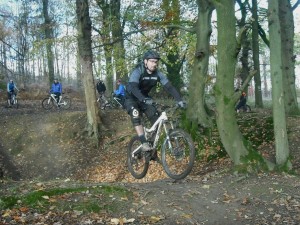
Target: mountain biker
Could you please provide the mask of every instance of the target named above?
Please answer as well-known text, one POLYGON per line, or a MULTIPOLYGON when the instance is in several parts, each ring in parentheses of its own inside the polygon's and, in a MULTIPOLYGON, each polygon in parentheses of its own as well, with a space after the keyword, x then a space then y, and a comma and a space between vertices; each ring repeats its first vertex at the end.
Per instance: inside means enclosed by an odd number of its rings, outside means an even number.
POLYGON ((235 108, 236 112, 239 113, 241 109, 245 108, 247 100, 246 96, 246 92, 244 90, 241 94, 240 99, 239 97, 239 102, 237 104, 235 108))
POLYGON ((123 85, 121 80, 120 79, 118 80, 117 81, 118 88, 114 91, 114 95, 122 101, 120 102, 122 106, 124 106, 125 96, 125 86, 123 85))
POLYGON ((11 79, 7 84, 7 88, 8 100, 8 104, 10 107, 11 103, 11 98, 14 93, 15 97, 17 93, 16 94, 16 90, 19 91, 19 90, 13 80, 11 79))
POLYGON ((96 86, 97 91, 99 95, 99 98, 103 99, 106 105, 107 101, 108 102, 105 96, 106 87, 103 81, 104 80, 102 80, 98 77, 97 76, 96 81, 97 81, 96 86))
POLYGON ((54 80, 53 84, 51 85, 50 94, 54 94, 56 99, 57 103, 59 103, 62 97, 62 86, 60 82, 59 83, 58 78, 55 77, 54 80))
POLYGON ((156 108, 153 104, 153 101, 149 95, 150 90, 159 82, 163 85, 164 89, 168 91, 175 99, 180 107, 184 108, 185 104, 182 99, 179 93, 167 78, 162 72, 158 70, 158 64, 160 59, 160 55, 156 52, 152 50, 148 50, 150 51, 145 52, 143 57, 143 61, 134 68, 130 75, 128 83, 126 87, 125 103, 125 107, 128 113, 131 117, 132 123, 142 144, 142 151, 150 151, 151 149, 150 145, 146 140, 143 127, 141 123, 141 113, 145 113, 147 117, 152 124, 159 118, 159 114, 156 108))

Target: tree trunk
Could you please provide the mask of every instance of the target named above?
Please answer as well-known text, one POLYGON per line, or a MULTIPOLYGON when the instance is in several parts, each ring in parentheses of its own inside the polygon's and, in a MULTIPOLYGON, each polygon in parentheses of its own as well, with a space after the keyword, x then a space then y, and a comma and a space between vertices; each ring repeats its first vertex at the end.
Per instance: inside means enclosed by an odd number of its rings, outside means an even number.
MULTIPOLYGON (((178 29, 170 28, 166 28, 165 47, 168 49, 166 57, 168 59, 164 62, 166 66, 167 74, 168 78, 176 89, 180 90, 183 85, 183 80, 180 75, 180 71, 184 60, 184 56, 182 57, 180 53, 182 50, 180 47, 180 32, 178 29)), ((164 13, 164 17, 162 23, 166 24, 166 25, 170 24, 175 25, 180 25, 180 7, 179 0, 163 0, 161 7, 164 13)))
POLYGON ((128 72, 126 64, 125 50, 124 46, 123 29, 122 25, 121 24, 120 6, 121 2, 120 0, 115 0, 110 2, 111 10, 112 31, 113 45, 113 51, 114 61, 116 72, 116 79, 122 78, 127 80, 128 76, 128 72))
POLYGON ((196 123, 201 125, 205 127, 212 127, 212 122, 206 111, 205 106, 205 87, 207 78, 208 68, 208 64, 210 53, 210 36, 212 31, 211 24, 211 18, 212 12, 215 7, 206 0, 198 0, 197 2, 199 11, 198 14, 198 18, 196 26, 196 34, 197 38, 196 49, 193 68, 190 82, 189 97, 189 105, 187 113, 189 118, 196 123))
MULTIPOLYGON (((250 43, 247 32, 242 32, 241 39, 241 48, 242 46, 240 61, 242 66, 241 71, 239 75, 243 84, 249 75, 250 68, 249 67, 249 59, 250 43)), ((241 18, 238 22, 238 26, 240 30, 244 29, 245 25, 246 27, 247 12, 247 8, 246 6, 248 2, 246 1, 243 2, 243 3, 239 0, 237 1, 240 7, 241 14, 241 18)), ((240 83, 239 85, 235 88, 240 88, 240 83)), ((246 90, 243 90, 247 92, 247 87, 246 90)))
POLYGON ((295 67, 294 44, 294 26, 293 13, 291 7, 290 0, 280 0, 279 3, 279 17, 281 18, 280 23, 282 34, 282 48, 283 84, 285 100, 285 109, 287 114, 291 115, 295 114, 299 114, 299 110, 298 106, 295 81, 295 67))
POLYGON ((106 64, 106 82, 107 92, 109 93, 113 91, 114 90, 113 81, 113 65, 112 61, 113 49, 111 44, 112 42, 110 34, 111 30, 111 12, 109 3, 105 3, 107 2, 103 0, 96 0, 96 2, 99 7, 102 11, 102 17, 103 23, 102 32, 100 33, 104 48, 104 52, 106 64))
POLYGON ((247 155, 248 151, 244 145, 243 138, 238 126, 234 111, 235 101, 233 100, 234 92, 234 79, 236 62, 237 52, 236 30, 235 25, 236 23, 234 5, 234 0, 225 0, 221 1, 215 1, 216 11, 217 9, 218 43, 218 62, 217 77, 215 86, 216 108, 217 109, 216 116, 218 129, 221 139, 226 151, 236 166, 241 163, 241 157, 247 155))
POLYGON ((269 24, 270 48, 271 79, 272 85, 272 95, 273 109, 274 131, 276 151, 276 161, 278 165, 283 165, 287 162, 289 155, 289 149, 287 133, 286 126, 286 121, 283 84, 282 59, 281 35, 286 35, 281 33, 280 27, 279 12, 279 4, 277 0, 269 0, 268 12, 269 12, 268 20, 269 24))
POLYGON ((91 34, 91 21, 89 15, 89 9, 88 0, 76 0, 76 9, 78 28, 78 38, 77 36, 78 41, 79 57, 82 73, 82 77, 85 94, 86 103, 87 107, 87 130, 90 136, 94 137, 97 142, 99 142, 100 124, 100 116, 96 100, 96 95, 94 82, 93 75, 92 65, 93 59, 92 61, 91 34))
POLYGON ((258 31, 258 24, 257 5, 257 0, 252 0, 252 16, 253 20, 252 25, 252 41, 253 57, 254 69, 256 72, 254 76, 255 86, 255 106, 259 108, 263 108, 262 94, 261 85, 260 69, 259 52, 259 43, 258 36, 259 38, 258 31))
POLYGON ((54 55, 52 49, 53 39, 52 41, 53 35, 53 31, 51 19, 48 14, 48 0, 43 0, 43 13, 45 21, 44 26, 46 42, 47 58, 48 68, 49 84, 51 84, 53 82, 54 78, 54 55))

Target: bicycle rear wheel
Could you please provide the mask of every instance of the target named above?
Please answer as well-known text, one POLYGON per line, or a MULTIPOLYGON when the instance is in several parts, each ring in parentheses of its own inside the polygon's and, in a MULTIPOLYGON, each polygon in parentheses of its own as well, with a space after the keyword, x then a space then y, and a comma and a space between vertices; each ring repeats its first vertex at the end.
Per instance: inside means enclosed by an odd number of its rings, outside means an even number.
POLYGON ((141 145, 141 143, 137 135, 130 140, 130 141, 128 145, 127 156, 127 164, 129 172, 133 175, 132 176, 136 178, 136 179, 140 179, 144 177, 147 173, 149 166, 149 161, 143 153, 144 152, 138 151, 133 157, 133 151, 140 147, 141 145))
POLYGON ((53 109, 53 99, 52 101, 51 97, 46 97, 48 98, 43 99, 42 103, 42 107, 47 110, 51 109, 52 107, 53 109))
POLYGON ((65 109, 69 109, 71 106, 71 99, 67 97, 63 97, 63 98, 60 103, 61 108, 65 109))
POLYGON ((166 138, 163 144, 162 149, 162 165, 165 171, 169 177, 173 179, 178 180, 185 178, 191 171, 193 167, 195 158, 195 150, 192 138, 191 139, 190 135, 183 130, 179 129, 175 129, 170 132, 169 136, 169 140, 166 138))

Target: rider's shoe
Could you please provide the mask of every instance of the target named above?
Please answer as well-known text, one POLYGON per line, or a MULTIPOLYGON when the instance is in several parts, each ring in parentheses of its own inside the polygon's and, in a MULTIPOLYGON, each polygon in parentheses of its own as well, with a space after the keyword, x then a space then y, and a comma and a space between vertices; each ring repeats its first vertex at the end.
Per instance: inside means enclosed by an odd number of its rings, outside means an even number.
POLYGON ((150 147, 149 143, 146 142, 142 144, 142 151, 147 152, 147 151, 151 151, 151 145, 150 147))

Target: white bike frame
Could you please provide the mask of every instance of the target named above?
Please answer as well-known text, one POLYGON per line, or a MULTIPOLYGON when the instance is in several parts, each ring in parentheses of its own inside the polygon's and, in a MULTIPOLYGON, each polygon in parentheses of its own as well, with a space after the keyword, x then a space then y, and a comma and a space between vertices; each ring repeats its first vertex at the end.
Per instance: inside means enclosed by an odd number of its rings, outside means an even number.
MULTIPOLYGON (((62 104, 60 103, 62 99, 62 95, 61 98, 59 98, 59 102, 57 103, 55 96, 57 95, 54 94, 50 94, 51 97, 54 101, 57 106, 62 104)), ((50 98, 49 99, 50 101, 50 98)), ((50 103, 50 102, 49 101, 49 103, 50 103)))
MULTIPOLYGON (((149 128, 144 127, 145 135, 147 136, 148 133, 153 133, 157 129, 155 136, 155 137, 152 149, 153 148, 154 150, 156 147, 160 136, 161 130, 162 125, 163 125, 165 133, 166 133, 166 137, 168 141, 169 146, 171 147, 171 142, 170 144, 168 133, 168 129, 165 123, 168 119, 166 112, 162 112, 160 116, 152 126, 153 127, 149 128)), ((142 147, 142 143, 140 146, 135 149, 132 153, 132 157, 134 157, 135 153, 142 147)), ((172 121, 170 124, 172 129, 174 128, 173 125, 172 121)))

